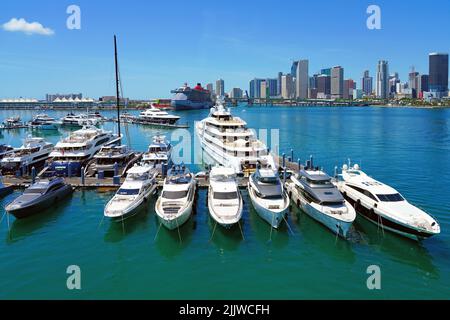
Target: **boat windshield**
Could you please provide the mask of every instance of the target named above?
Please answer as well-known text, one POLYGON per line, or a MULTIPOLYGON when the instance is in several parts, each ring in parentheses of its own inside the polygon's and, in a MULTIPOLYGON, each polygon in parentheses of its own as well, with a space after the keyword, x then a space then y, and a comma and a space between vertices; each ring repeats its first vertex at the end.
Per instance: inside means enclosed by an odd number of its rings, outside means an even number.
POLYGON ((234 192, 214 192, 214 199, 223 200, 228 200, 237 199, 238 197, 238 195, 236 191, 232 191, 234 192))
POLYGON ((175 199, 179 199, 187 197, 187 195, 188 191, 186 190, 182 191, 163 191, 162 196, 162 197, 166 199, 171 199, 171 200, 175 199))
POLYGON ((45 193, 47 189, 45 188, 29 188, 24 191, 24 194, 41 194, 45 193))
POLYGON ((128 189, 122 188, 118 190, 117 194, 120 195, 138 195, 139 193, 139 189, 128 189))
POLYGON ((377 197, 381 200, 379 201, 386 202, 397 202, 404 201, 404 198, 398 193, 394 194, 377 194, 377 197))

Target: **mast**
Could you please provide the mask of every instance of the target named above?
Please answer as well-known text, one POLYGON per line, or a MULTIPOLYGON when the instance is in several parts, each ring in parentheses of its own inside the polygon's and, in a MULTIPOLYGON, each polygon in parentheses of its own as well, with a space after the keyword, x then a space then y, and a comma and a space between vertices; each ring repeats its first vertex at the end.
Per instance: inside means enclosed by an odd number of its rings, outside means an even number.
POLYGON ((117 50, 116 35, 114 35, 114 42, 115 62, 115 67, 116 87, 116 102, 117 114, 118 132, 119 138, 121 134, 120 123, 120 103, 119 88, 119 84, 118 65, 117 50))

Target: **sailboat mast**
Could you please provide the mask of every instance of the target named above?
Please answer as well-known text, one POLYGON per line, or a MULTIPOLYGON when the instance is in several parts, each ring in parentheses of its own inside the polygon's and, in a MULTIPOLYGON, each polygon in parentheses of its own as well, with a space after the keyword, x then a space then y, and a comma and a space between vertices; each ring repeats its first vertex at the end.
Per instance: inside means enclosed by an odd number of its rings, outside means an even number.
POLYGON ((114 42, 115 62, 115 67, 116 87, 116 102, 117 114, 118 132, 119 138, 121 134, 120 123, 120 105, 119 86, 119 80, 118 67, 117 48, 116 35, 114 35, 114 42))

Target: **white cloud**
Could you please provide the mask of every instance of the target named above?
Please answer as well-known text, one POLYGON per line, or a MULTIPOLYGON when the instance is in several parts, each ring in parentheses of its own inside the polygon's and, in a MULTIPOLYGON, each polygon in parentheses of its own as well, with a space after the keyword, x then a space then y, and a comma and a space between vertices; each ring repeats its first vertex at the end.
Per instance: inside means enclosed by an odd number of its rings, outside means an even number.
POLYGON ((35 22, 30 23, 26 21, 26 20, 22 18, 18 19, 13 17, 9 22, 3 24, 2 27, 5 31, 14 32, 22 32, 28 35, 38 34, 41 35, 50 36, 56 33, 52 29, 44 27, 41 23, 35 22))

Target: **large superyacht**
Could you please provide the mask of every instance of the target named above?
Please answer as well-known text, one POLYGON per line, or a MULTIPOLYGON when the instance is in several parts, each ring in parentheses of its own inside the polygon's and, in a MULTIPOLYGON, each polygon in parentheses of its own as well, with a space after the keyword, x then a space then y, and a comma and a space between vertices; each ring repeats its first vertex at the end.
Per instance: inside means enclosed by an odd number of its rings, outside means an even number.
POLYGON ((274 160, 267 147, 264 143, 257 139, 253 131, 247 127, 246 122, 240 118, 232 115, 229 109, 225 108, 220 100, 215 107, 211 108, 209 116, 196 124, 195 130, 200 140, 201 146, 204 152, 209 155, 213 162, 224 166, 233 168, 237 174, 247 174, 255 171, 258 163, 265 167, 269 167, 275 170, 276 168, 274 160))

